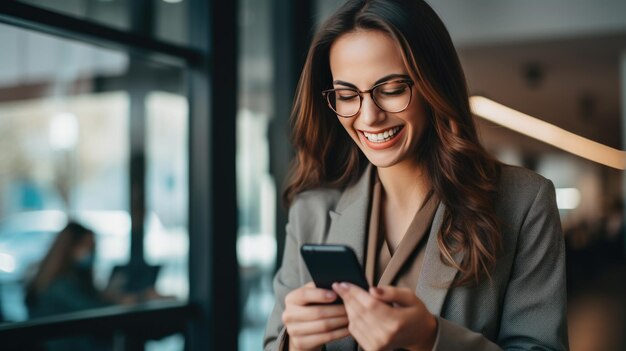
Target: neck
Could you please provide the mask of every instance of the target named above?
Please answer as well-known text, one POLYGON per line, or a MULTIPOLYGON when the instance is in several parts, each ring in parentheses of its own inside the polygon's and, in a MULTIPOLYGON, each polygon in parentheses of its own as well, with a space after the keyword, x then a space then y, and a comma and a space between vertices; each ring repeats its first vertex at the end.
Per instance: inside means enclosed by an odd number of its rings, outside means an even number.
POLYGON ((387 168, 377 168, 379 178, 384 191, 385 202, 395 208, 411 210, 422 204, 431 187, 430 182, 425 167, 415 163, 403 162, 387 168))

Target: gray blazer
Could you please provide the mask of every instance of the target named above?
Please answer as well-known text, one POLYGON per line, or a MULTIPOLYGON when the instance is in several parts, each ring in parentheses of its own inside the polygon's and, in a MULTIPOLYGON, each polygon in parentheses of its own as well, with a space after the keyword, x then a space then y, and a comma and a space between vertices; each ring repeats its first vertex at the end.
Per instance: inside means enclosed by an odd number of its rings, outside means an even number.
MULTIPOLYGON (((426 246, 423 266, 415 292, 431 313, 438 317, 439 326, 434 350, 446 351, 497 350, 568 350, 564 243, 555 198, 554 186, 550 181, 528 170, 503 165, 496 204, 496 210, 501 223, 504 252, 499 258, 491 281, 485 279, 475 287, 450 287, 457 270, 444 264, 440 259, 436 238, 446 209, 442 203, 437 209, 426 246)), ((369 168, 357 183, 343 191, 332 189, 311 190, 299 194, 290 209, 283 263, 273 280, 276 303, 267 324, 264 342, 264 351, 285 349, 286 333, 281 318, 284 307, 284 298, 290 291, 312 280, 299 253, 300 246, 305 243, 339 243, 353 247, 362 265, 367 240, 366 235, 373 166, 369 168)), ((326 344, 326 350, 353 350, 357 347, 353 338, 347 337, 326 344)), ((462 254, 454 258, 460 263, 462 254)))

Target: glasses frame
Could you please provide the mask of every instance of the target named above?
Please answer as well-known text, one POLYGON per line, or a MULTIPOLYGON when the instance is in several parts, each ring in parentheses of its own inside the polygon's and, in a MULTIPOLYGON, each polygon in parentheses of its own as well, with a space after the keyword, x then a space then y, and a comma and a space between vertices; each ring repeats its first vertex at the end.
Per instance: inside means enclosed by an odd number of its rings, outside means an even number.
POLYGON ((365 90, 360 90, 356 88, 350 88, 350 87, 330 89, 322 91, 321 93, 324 97, 327 103, 329 108, 338 116, 344 118, 350 118, 356 116, 360 111, 362 107, 362 103, 364 98, 362 94, 370 94, 372 100, 379 109, 388 113, 398 113, 402 112, 407 109, 410 104, 412 100, 412 88, 414 84, 413 80, 407 79, 397 79, 378 83, 373 86, 369 89, 365 90), (409 88, 409 100, 404 108, 403 108, 398 111, 388 111, 380 106, 372 92, 374 90, 380 86, 391 83, 407 83, 409 88), (350 115, 344 115, 340 114, 333 108, 331 103, 328 97, 331 92, 341 91, 342 90, 347 90, 352 91, 357 93, 359 97, 359 107, 355 113, 350 115))

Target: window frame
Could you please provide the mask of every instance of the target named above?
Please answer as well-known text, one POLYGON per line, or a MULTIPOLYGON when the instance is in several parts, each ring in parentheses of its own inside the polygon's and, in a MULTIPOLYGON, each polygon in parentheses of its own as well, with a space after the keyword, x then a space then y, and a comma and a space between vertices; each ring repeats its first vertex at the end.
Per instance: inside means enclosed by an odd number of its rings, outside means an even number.
MULTIPOLYGON (((50 331, 44 335, 49 339, 68 334, 66 329, 58 326, 68 322, 112 329, 117 324, 132 321, 137 312, 145 311, 147 318, 159 318, 178 314, 187 320, 186 333, 186 350, 236 350, 238 345, 239 317, 238 295, 239 276, 236 252, 237 220, 235 160, 236 156, 237 60, 237 1, 190 0, 188 7, 189 45, 172 44, 152 37, 145 27, 153 22, 147 21, 142 25, 131 25, 131 30, 121 30, 87 20, 73 17, 15 1, 0 1, 0 22, 21 28, 119 50, 139 59, 165 63, 183 68, 187 83, 187 97, 189 101, 189 273, 190 292, 189 301, 175 306, 137 306, 137 310, 95 311, 89 314, 36 321, 37 329, 50 331), (212 89, 219 82, 220 89, 212 89), (98 323, 88 322, 95 319, 98 323)), ((137 148, 131 148, 130 182, 138 184, 139 193, 128 202, 145 208, 145 130, 140 117, 137 126, 131 128, 132 137, 142 140, 137 148)), ((24 333, 32 329, 32 322, 0 324, 0 338, 8 343, 20 341, 24 333)), ((131 252, 143 254, 143 219, 132 218, 131 252)), ((138 0, 131 8, 131 19, 141 18, 142 10, 151 7, 150 0, 138 0)), ((126 343, 124 349, 143 350, 143 342, 126 343)), ((141 333, 130 327, 126 333, 141 333)), ((131 116, 131 124, 136 118, 131 116)))

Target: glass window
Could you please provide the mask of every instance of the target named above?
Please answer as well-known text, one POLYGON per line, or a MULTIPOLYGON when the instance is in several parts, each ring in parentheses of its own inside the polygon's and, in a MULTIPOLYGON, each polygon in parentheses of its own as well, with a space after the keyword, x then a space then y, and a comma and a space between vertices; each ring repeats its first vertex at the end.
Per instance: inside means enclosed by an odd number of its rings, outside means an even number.
POLYGON ((273 2, 269 0, 243 0, 239 8, 240 49, 239 68, 239 103, 237 119, 237 188, 239 213, 239 229, 237 245, 237 251, 240 268, 241 308, 243 312, 239 342, 239 348, 243 350, 255 350, 262 349, 262 339, 266 321, 274 303, 271 283, 276 253, 275 227, 276 191, 275 181, 269 172, 269 149, 268 130, 271 119, 273 73, 271 37, 272 23, 271 9, 273 2))
POLYGON ((146 98, 147 118, 147 169, 146 176, 148 209, 146 235, 144 239, 144 249, 146 262, 152 265, 163 265, 156 284, 157 292, 182 299, 188 298, 188 233, 187 229, 188 211, 188 139, 187 100, 183 95, 161 92, 150 92, 146 98))
POLYGON ((157 39, 179 44, 188 44, 187 24, 189 0, 148 0, 144 3, 139 1, 135 3, 128 0, 17 0, 22 2, 48 10, 109 26, 117 29, 126 30, 132 30, 132 5, 147 5, 146 10, 152 15, 146 23, 150 26, 149 32, 157 39))
POLYGON ((121 29, 129 29, 131 25, 130 16, 130 2, 127 0, 102 0, 98 1, 90 0, 19 0, 19 1, 43 8, 47 10, 55 11, 67 15, 90 20, 116 28, 121 29))
POLYGON ((188 25, 187 27, 189 1, 179 0, 153 0, 154 8, 154 22, 155 20, 154 34, 158 39, 171 42, 178 44, 188 44, 188 25))
MULTIPOLYGON (((132 59, 125 53, 16 28, 0 24, 0 317, 0 323, 22 321, 30 318, 118 304, 130 304, 152 299, 165 298, 186 300, 188 295, 188 235, 187 224, 188 170, 187 101, 183 89, 183 68, 132 59), (131 257, 130 170, 130 154, 146 154, 145 192, 146 204, 143 257, 131 257), (144 262, 148 265, 141 265, 142 286, 128 289, 129 261, 144 262), (144 141, 131 146, 131 140, 144 141), (69 220, 81 225, 68 225, 69 220)), ((179 335, 150 345, 151 350, 182 349, 183 338, 179 335)))

